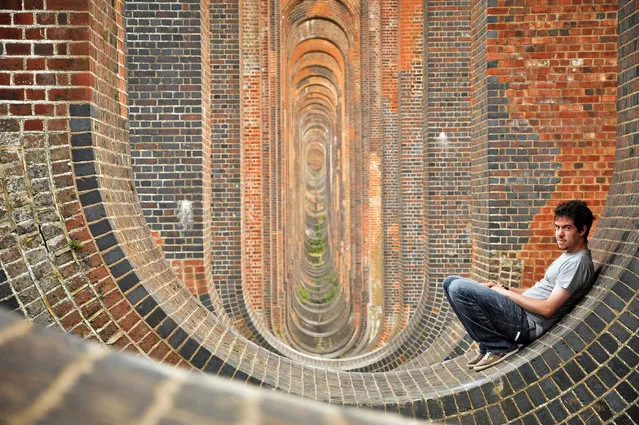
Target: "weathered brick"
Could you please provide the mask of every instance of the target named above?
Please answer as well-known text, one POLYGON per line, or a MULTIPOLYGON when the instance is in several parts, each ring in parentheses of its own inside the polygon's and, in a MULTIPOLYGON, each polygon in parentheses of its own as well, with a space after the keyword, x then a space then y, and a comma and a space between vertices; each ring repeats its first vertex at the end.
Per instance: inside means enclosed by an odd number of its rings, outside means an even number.
POLYGON ((84 27, 79 27, 75 28, 47 28, 46 33, 46 40, 72 40, 76 41, 81 40, 88 40, 89 36, 89 29, 84 27))
POLYGON ((36 18, 37 24, 42 25, 55 25, 57 22, 57 15, 54 13, 37 13, 36 18))
POLYGON ((7 40, 18 40, 23 38, 23 30, 19 28, 7 27, 0 27, 0 39, 7 40))
POLYGON ((7 71, 22 70, 23 66, 24 60, 20 58, 12 58, 0 57, 0 69, 7 71))
POLYGON ((35 44, 34 47, 34 54, 36 55, 45 56, 49 56, 53 54, 53 45, 51 44, 35 44))
POLYGON ((47 89, 47 96, 50 101, 61 101, 65 100, 70 101, 77 101, 84 100, 86 101, 90 99, 91 93, 90 89, 86 87, 79 88, 69 88, 61 89, 55 88, 51 89, 47 89))
POLYGON ((26 40, 44 40, 45 38, 45 30, 41 28, 26 28, 24 31, 26 40))
POLYGON ((26 66, 26 69, 31 70, 37 71, 38 70, 44 70, 46 67, 46 62, 44 58, 34 58, 36 59, 27 58, 25 62, 26 66))
POLYGON ((25 98, 25 90, 23 89, 0 89, 0 99, 5 100, 24 100, 25 98))
POLYGON ((17 13, 13 15, 13 20, 14 24, 19 25, 32 25, 34 22, 34 14, 32 13, 17 13))
POLYGON ((25 10, 39 10, 43 8, 43 0, 23 0, 25 10))
POLYGON ((52 58, 46 60, 48 70, 61 71, 84 71, 88 70, 89 63, 87 58, 80 58, 70 58, 58 59, 52 58))
POLYGON ((42 89, 28 89, 24 92, 26 92, 26 100, 45 100, 46 98, 46 90, 42 89))
POLYGON ((47 0, 47 10, 78 10, 83 11, 88 10, 89 6, 89 2, 79 2, 72 0, 47 0))
POLYGON ((18 116, 19 115, 24 116, 29 115, 33 115, 33 108, 31 104, 11 104, 9 107, 10 114, 18 116))
POLYGON ((5 43, 5 55, 14 55, 23 56, 31 54, 31 44, 23 43, 5 43))
POLYGON ((43 131, 44 129, 44 124, 43 120, 28 120, 24 122, 24 130, 27 131, 43 131))

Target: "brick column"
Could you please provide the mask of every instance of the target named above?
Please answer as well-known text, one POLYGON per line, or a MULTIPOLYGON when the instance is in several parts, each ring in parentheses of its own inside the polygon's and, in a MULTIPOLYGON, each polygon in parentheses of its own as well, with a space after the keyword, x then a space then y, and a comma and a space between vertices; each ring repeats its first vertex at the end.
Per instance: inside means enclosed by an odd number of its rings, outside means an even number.
POLYGON ((424 92, 423 63, 424 59, 424 21, 422 0, 399 0, 399 42, 400 46, 399 69, 400 73, 399 92, 400 130, 400 169, 399 173, 401 216, 400 223, 400 240, 402 247, 403 291, 403 304, 411 313, 417 305, 425 283, 425 228, 424 145, 424 113, 422 104, 424 92))
POLYGON ((241 186, 240 108, 239 97, 240 90, 239 51, 239 1, 213 0, 210 5, 211 23, 211 58, 212 88, 210 97, 211 107, 211 152, 212 170, 211 213, 212 267, 214 290, 218 290, 222 293, 234 293, 236 288, 241 286, 241 186))
POLYGON ((132 161, 136 186, 147 222, 174 269, 193 293, 199 295, 206 293, 211 273, 210 262, 210 168, 210 141, 207 91, 210 87, 208 42, 202 43, 202 38, 209 35, 208 2, 200 0, 160 1, 132 1, 126 3, 130 109, 130 136, 132 151, 132 161))
POLYGON ((427 239, 425 280, 430 286, 431 295, 438 297, 437 303, 442 301, 441 283, 444 277, 450 274, 467 275, 470 271, 471 255, 470 220, 470 126, 471 120, 470 95, 470 1, 458 1, 453 4, 434 1, 427 3, 426 18, 426 60, 425 64, 426 86, 424 98, 426 145, 424 152, 427 227, 425 231, 427 239))
POLYGON ((264 98, 262 115, 266 117, 263 128, 268 135, 268 140, 263 150, 266 165, 263 172, 265 183, 264 188, 265 224, 264 222, 265 242, 264 249, 265 261, 263 285, 262 310, 265 323, 269 326, 280 321, 278 316, 272 321, 272 305, 277 302, 275 282, 279 281, 281 277, 278 267, 282 257, 282 247, 278 242, 281 227, 280 218, 279 178, 281 153, 279 151, 281 141, 280 132, 280 105, 281 101, 279 88, 279 58, 280 54, 279 33, 279 17, 280 1, 270 0, 262 4, 263 13, 262 17, 263 27, 262 51, 266 58, 265 65, 266 72, 263 76, 263 83, 267 89, 264 98))
POLYGON ((362 141, 364 148, 368 151, 367 160, 367 172, 363 181, 363 187, 367 188, 367 198, 365 198, 364 217, 367 217, 367 225, 363 237, 366 242, 367 251, 361 254, 367 257, 368 295, 368 317, 370 332, 375 338, 379 335, 383 318, 384 296, 384 247, 382 199, 384 191, 383 180, 382 118, 381 77, 381 42, 382 38, 381 27, 381 0, 369 0, 363 15, 361 28, 370 30, 362 30, 362 111, 362 141))
POLYGON ((240 76, 241 80, 240 103, 240 120, 242 124, 240 131, 241 147, 241 164, 242 212, 241 216, 242 230, 242 269, 243 291, 250 304, 257 309, 261 309, 262 301, 262 286, 264 277, 263 192, 263 166, 262 143, 265 136, 262 127, 262 120, 267 118, 262 116, 262 82, 261 68, 262 64, 261 25, 261 2, 257 0, 242 0, 240 4, 239 17, 241 35, 240 40, 240 76))
POLYGON ((392 335, 400 321, 402 298, 401 284, 402 260, 400 255, 399 208, 399 172, 398 99, 399 62, 398 53, 399 42, 397 29, 398 21, 398 2, 394 0, 386 0, 381 3, 381 93, 382 164, 383 174, 382 214, 385 219, 383 228, 384 264, 384 321, 382 333, 382 342, 387 341, 392 335))

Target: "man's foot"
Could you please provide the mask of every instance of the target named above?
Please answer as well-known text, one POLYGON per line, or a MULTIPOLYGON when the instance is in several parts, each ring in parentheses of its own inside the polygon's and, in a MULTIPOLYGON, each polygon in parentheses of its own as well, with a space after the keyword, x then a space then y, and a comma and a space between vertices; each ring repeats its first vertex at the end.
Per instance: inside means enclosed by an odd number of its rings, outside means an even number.
POLYGON ((485 357, 485 354, 480 353, 482 352, 477 352, 475 356, 470 360, 466 363, 466 366, 471 369, 474 368, 475 365, 485 357))
POLYGON ((498 353, 487 352, 482 359, 473 366, 473 369, 477 371, 481 371, 498 363, 513 355, 519 351, 519 347, 517 346, 510 351, 498 353))

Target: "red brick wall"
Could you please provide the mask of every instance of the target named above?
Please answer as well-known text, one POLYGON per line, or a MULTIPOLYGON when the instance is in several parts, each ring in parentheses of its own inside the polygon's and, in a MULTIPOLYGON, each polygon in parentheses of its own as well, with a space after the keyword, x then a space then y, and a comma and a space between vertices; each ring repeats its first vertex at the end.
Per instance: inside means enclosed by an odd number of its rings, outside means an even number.
POLYGON ((520 40, 526 46, 507 53, 497 46, 495 54, 509 57, 524 52, 523 60, 535 63, 530 72, 525 73, 526 82, 506 92, 513 105, 513 116, 534 117, 530 124, 539 130, 540 140, 553 142, 560 150, 554 161, 561 164, 556 176, 558 181, 550 202, 535 215, 529 225, 532 235, 528 243, 524 245, 521 256, 523 262, 522 285, 529 286, 541 278, 546 268, 556 255, 556 246, 552 236, 554 207, 562 201, 569 199, 582 199, 588 202, 597 217, 601 214, 608 192, 614 159, 616 135, 616 84, 617 54, 616 1, 607 1, 595 8, 584 5, 576 7, 534 7, 536 21, 547 22, 557 15, 559 21, 545 25, 545 29, 520 40), (531 43, 550 44, 559 30, 561 45, 532 51, 531 43), (563 18, 580 24, 567 23, 563 18), (547 103, 554 97, 558 102, 547 103))
MULTIPOLYGON (((543 6, 531 1, 514 6, 504 1, 486 9, 488 20, 485 26, 486 79, 483 83, 487 92, 487 119, 475 127, 476 135, 483 138, 482 126, 486 126, 488 142, 485 149, 477 153, 488 181, 477 178, 474 190, 487 190, 488 201, 484 225, 478 226, 475 271, 480 276, 529 285, 541 277, 550 260, 557 256, 552 239, 552 208, 563 200, 575 198, 588 200, 596 214, 601 212, 610 181, 615 139, 616 33, 616 2, 543 6)), ((475 53, 485 47, 477 43, 475 53)), ((478 198, 477 209, 485 202, 478 198)))

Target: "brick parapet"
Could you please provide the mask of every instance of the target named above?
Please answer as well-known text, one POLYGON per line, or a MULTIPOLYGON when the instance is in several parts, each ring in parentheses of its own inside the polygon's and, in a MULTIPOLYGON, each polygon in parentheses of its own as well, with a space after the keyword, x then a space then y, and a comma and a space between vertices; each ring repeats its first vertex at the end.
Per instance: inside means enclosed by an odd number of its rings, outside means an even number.
MULTIPOLYGON (((191 424, 195 421, 209 422, 223 416, 226 421, 243 422, 247 416, 277 422, 284 411, 287 418, 299 422, 320 418, 324 421, 338 421, 345 425, 409 424, 414 423, 396 415, 386 415, 341 408, 324 404, 294 402, 284 395, 272 392, 264 393, 255 388, 248 388, 239 383, 230 383, 225 379, 201 376, 173 370, 165 365, 141 360, 133 356, 105 351, 80 340, 28 325, 0 311, 0 331, 4 335, 0 357, 0 370, 6 378, 0 385, 0 390, 20 391, 29 400, 37 399, 39 394, 57 391, 56 371, 68 370, 64 398, 54 398, 48 408, 29 416, 48 422, 71 423, 99 416, 104 423, 124 423, 142 418, 152 419, 157 416, 176 424, 191 424), (101 403, 83 403, 87 395, 95 390, 94 381, 101 382, 101 393, 115 402, 106 413, 101 403), (45 364, 51 372, 41 374, 37 386, 14 377, 29 374, 33 363, 45 364), (159 390, 162 394, 162 408, 159 412, 158 398, 148 396, 159 390), (69 409, 66 403, 82 408, 77 410, 69 409)), ((23 408, 23 404, 11 398, 0 414, 4 418, 23 408)))

